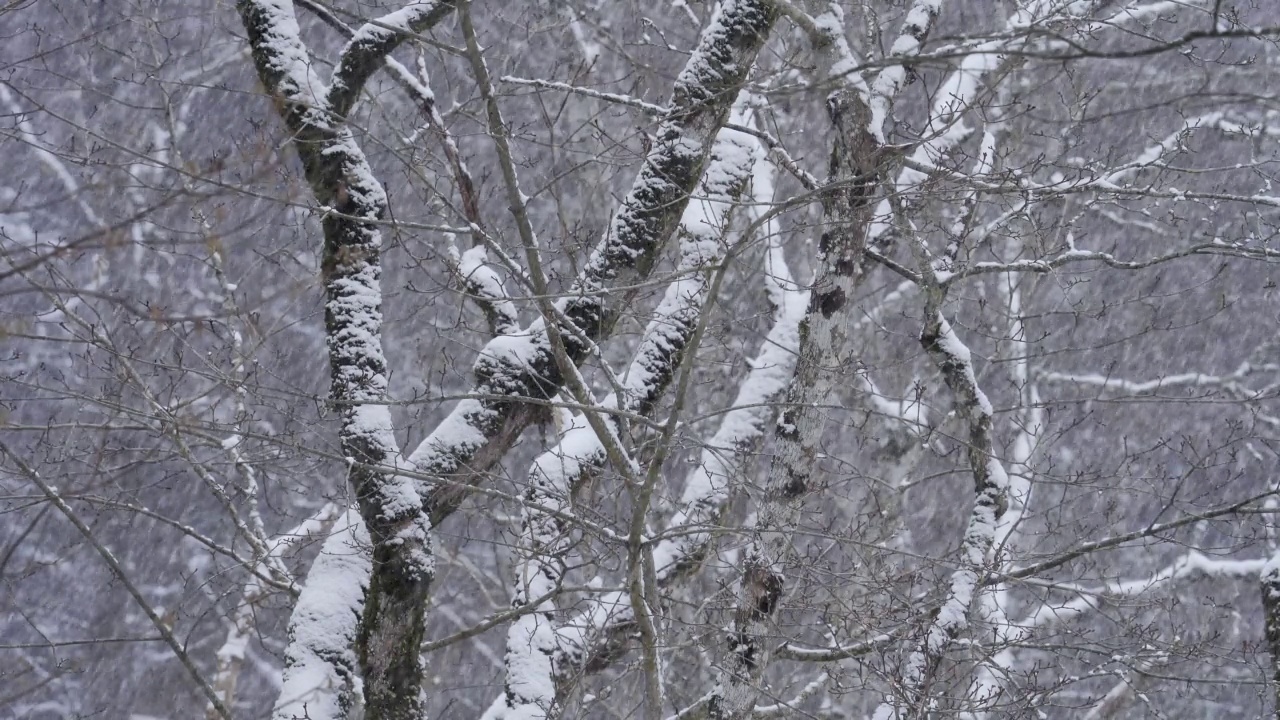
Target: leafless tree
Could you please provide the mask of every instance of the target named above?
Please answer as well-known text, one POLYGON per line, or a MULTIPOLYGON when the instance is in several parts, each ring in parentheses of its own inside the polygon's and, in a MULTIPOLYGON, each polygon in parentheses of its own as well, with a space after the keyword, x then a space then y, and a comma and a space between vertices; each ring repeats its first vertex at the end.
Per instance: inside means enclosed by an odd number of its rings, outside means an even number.
POLYGON ((2 328, 0 709, 15 716, 333 719, 762 718, 1280 717, 1280 312, 1276 311, 1279 13, 1267 4, 1149 0, 721 0, 715 3, 252 0, 182 3, 41 1, 0 8, 8 50, 0 86, 0 140, 11 169, 0 182, 2 328))

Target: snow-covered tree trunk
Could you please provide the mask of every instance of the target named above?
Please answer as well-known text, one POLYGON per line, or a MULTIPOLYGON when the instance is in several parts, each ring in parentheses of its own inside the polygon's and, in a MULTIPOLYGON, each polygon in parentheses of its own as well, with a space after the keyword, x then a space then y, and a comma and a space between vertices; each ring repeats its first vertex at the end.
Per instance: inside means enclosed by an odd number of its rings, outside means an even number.
MULTIPOLYGON (((430 487, 396 472, 402 461, 386 403, 386 364, 381 345, 380 234, 376 224, 386 212, 386 197, 344 121, 364 83, 401 41, 435 24, 454 9, 450 2, 413 3, 357 31, 347 43, 327 88, 314 72, 290 2, 242 0, 238 5, 260 76, 288 126, 316 200, 326 208, 322 265, 327 296, 326 321, 334 397, 342 415, 341 444, 349 465, 349 477, 373 543, 373 571, 363 609, 359 647, 370 719, 409 720, 420 716, 422 667, 418 651, 432 576, 431 527, 460 503, 468 481, 457 478, 459 470, 473 478, 498 461, 536 414, 536 406, 523 404, 518 398, 551 398, 561 381, 545 318, 519 335, 501 335, 487 346, 476 366, 478 400, 464 401, 407 460, 411 469, 446 481, 430 487)), ((674 86, 671 107, 629 196, 567 298, 557 303, 557 315, 573 326, 558 329, 572 360, 580 359, 589 348, 575 339, 575 330, 590 341, 608 334, 622 309, 605 306, 604 284, 644 278, 678 221, 711 153, 711 144, 773 23, 774 11, 768 3, 745 0, 723 4, 674 86)))
POLYGON ((420 643, 433 568, 428 519, 414 483, 396 471, 401 459, 387 402, 387 366, 382 346, 381 235, 377 224, 387 212, 387 198, 345 120, 367 80, 409 34, 424 31, 453 11, 452 1, 415 2, 358 30, 344 48, 328 85, 314 73, 309 52, 301 39, 292 3, 273 0, 241 0, 238 5, 258 72, 290 132, 315 199, 325 208, 321 265, 326 295, 325 322, 331 374, 331 395, 341 417, 340 448, 348 463, 348 478, 372 543, 372 573, 364 600, 358 646, 369 720, 416 720, 422 716, 420 643))

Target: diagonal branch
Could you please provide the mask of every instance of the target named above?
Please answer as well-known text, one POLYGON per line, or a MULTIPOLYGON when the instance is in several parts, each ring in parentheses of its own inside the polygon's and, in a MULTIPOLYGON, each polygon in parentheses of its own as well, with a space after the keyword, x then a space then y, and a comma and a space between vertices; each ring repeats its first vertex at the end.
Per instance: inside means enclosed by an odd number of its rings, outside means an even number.
POLYGON ((382 67, 388 56, 402 43, 434 26, 454 10, 456 0, 419 0, 410 3, 403 8, 367 23, 355 31, 342 51, 332 77, 326 100, 327 109, 338 117, 346 117, 369 78, 382 67))
MULTIPOLYGON (((659 129, 656 142, 609 229, 564 298, 555 303, 555 316, 566 319, 592 342, 609 335, 623 308, 608 306, 608 287, 633 283, 648 276, 662 247, 675 229, 706 164, 715 135, 727 120, 730 108, 775 20, 771 5, 763 0, 741 0, 724 3, 701 37, 697 48, 676 80, 669 111, 659 129)), ((437 523, 457 508, 470 489, 508 450, 522 431, 537 417, 538 407, 521 399, 546 400, 557 393, 563 381, 554 356, 546 319, 540 319, 520 333, 496 338, 485 347, 475 365, 476 387, 474 394, 485 399, 463 401, 409 457, 416 470, 449 481, 421 488, 433 523, 437 523)), ((580 361, 588 350, 569 327, 560 327, 570 359, 580 361)))
POLYGON ((0 440, 0 453, 9 458, 17 467, 71 523, 103 560, 114 576, 132 597, 200 689, 217 715, 225 720, 233 720, 231 712, 195 665, 183 644, 179 642, 166 622, 158 614, 130 578, 112 552, 97 539, 92 530, 65 501, 55 487, 49 485, 40 474, 19 456, 4 442, 0 440))

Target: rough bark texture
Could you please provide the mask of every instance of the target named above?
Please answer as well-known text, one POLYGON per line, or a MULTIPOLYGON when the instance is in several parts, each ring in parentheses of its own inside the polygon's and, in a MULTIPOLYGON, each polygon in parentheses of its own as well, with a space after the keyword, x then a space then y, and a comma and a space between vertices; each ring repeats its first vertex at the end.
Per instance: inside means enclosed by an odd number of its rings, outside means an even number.
MULTIPOLYGON (((608 336, 624 308, 622 304, 607 304, 609 286, 631 284, 647 277, 665 244, 675 230, 708 161, 715 136, 727 120, 732 105, 776 19, 772 3, 757 0, 723 2, 720 13, 712 19, 675 84, 669 110, 657 132, 657 139, 606 235, 598 245, 565 298, 557 302, 557 312, 593 342, 608 336)), ((563 385, 545 324, 541 319, 519 334, 495 338, 482 352, 474 367, 477 383, 473 393, 483 399, 464 401, 409 458, 416 469, 440 479, 430 489, 421 488, 433 523, 451 514, 488 469, 497 463, 538 413, 522 399, 548 400, 563 385)), ((567 327, 559 329, 571 359, 579 362, 588 350, 567 327)))
POLYGON ((1271 657, 1271 673, 1274 708, 1272 716, 1280 720, 1280 555, 1277 555, 1268 563, 1261 576, 1261 591, 1265 620, 1265 636, 1271 657))
MULTIPOLYGON (((386 365, 381 346, 380 237, 375 221, 387 214, 386 197, 343 121, 363 83, 407 35, 389 27, 419 33, 446 15, 453 3, 416 3, 356 32, 344 50, 328 92, 314 75, 290 4, 242 0, 238 5, 260 76, 291 133, 316 201, 337 211, 324 217, 323 269, 333 396, 342 402, 341 447, 351 462, 349 478, 374 545, 373 569, 358 644, 369 718, 409 719, 420 717, 422 668, 417 650, 423 633, 425 608, 433 573, 429 529, 461 503, 468 483, 499 460, 538 413, 523 398, 550 399, 562 384, 545 324, 539 321, 522 334, 494 338, 475 365, 478 400, 464 402, 409 458, 413 469, 440 478, 434 493, 389 470, 401 461, 386 405, 386 365)), ((721 127, 776 17, 768 2, 727 2, 702 35, 697 49, 676 82, 669 113, 658 131, 658 138, 612 227, 557 310, 592 341, 608 335, 622 308, 605 305, 606 285, 645 277, 679 221, 711 152, 711 141, 721 127)), ((588 349, 565 327, 563 333, 574 361, 588 349)))
POLYGON ((381 343, 380 233, 375 223, 386 215, 387 199, 345 122, 345 116, 366 81, 408 34, 421 32, 448 15, 452 2, 415 3, 357 31, 343 51, 328 92, 311 71, 309 54, 299 35, 291 4, 242 0, 238 6, 258 71, 291 135, 316 202, 335 210, 324 217, 321 267, 325 288, 325 323, 331 373, 331 395, 341 406, 340 448, 350 463, 348 477, 373 544, 373 566, 358 639, 358 651, 365 692, 366 716, 370 720, 413 720, 422 716, 420 647, 424 626, 424 614, 433 573, 429 528, 413 484, 393 470, 400 458, 387 405, 387 369, 381 343))
POLYGON ((769 627, 776 615, 786 583, 783 566, 790 554, 790 529, 796 528, 806 495, 812 489, 812 476, 827 415, 822 406, 841 372, 851 368, 846 334, 850 318, 850 301, 863 275, 862 262, 881 153, 880 147, 868 129, 870 114, 864 99, 851 89, 833 94, 828 107, 835 134, 830 161, 829 189, 824 193, 824 229, 819 248, 819 264, 806 315, 800 327, 800 351, 795 375, 787 392, 775 434, 776 447, 750 548, 746 553, 740 594, 721 682, 709 704, 710 716, 716 720, 736 720, 749 716, 755 704, 759 683, 769 660, 769 627))

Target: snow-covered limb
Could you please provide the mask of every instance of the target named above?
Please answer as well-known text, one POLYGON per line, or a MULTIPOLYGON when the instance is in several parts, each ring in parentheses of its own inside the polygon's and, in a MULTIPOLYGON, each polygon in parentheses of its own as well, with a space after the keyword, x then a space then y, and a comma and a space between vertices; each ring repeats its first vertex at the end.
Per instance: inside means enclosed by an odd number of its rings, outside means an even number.
MULTIPOLYGON (((528 270, 527 275, 541 318, 553 364, 549 369, 558 372, 565 391, 586 409, 583 416, 616 468, 629 482, 636 471, 636 466, 621 438, 612 416, 608 420, 592 407, 594 398, 578 367, 579 357, 571 357, 565 343, 566 337, 573 339, 579 350, 578 356, 590 353, 600 357, 598 345, 551 301, 551 289, 543 263, 542 251, 528 212, 529 197, 522 191, 505 121, 501 112, 472 18, 470 0, 459 0, 459 18, 473 75, 485 105, 488 133, 494 145, 506 192, 509 211, 516 223, 528 270)), ((613 381, 613 375, 606 369, 606 377, 613 381)), ((626 404, 620 398, 618 405, 626 404)))
POLYGON ((869 130, 881 143, 885 143, 884 126, 890 114, 896 96, 909 80, 907 64, 909 58, 918 54, 941 8, 942 0, 915 0, 904 19, 899 36, 890 48, 888 60, 898 60, 887 65, 877 74, 870 88, 870 102, 871 116, 869 130))
POLYGON ((1111 580, 1088 586, 1078 583, 1053 582, 1049 588, 1073 593, 1078 597, 1069 601, 1048 602, 1031 610, 1020 619, 1011 623, 1007 642, 1011 644, 1026 642, 1038 631, 1053 625, 1057 625, 1099 608, 1107 602, 1141 595, 1186 579, 1198 577, 1220 578, 1266 576, 1269 560, 1260 559, 1242 560, 1227 558, 1214 558, 1193 549, 1150 575, 1124 580, 1111 580))
POLYGON ((270 94, 282 100, 277 108, 289 129, 316 201, 337 210, 322 217, 324 240, 321 265, 325 288, 325 321, 333 398, 342 402, 339 444, 348 462, 348 477, 373 546, 372 568, 359 636, 361 666, 369 720, 415 720, 421 713, 422 664, 417 650, 422 638, 425 608, 433 573, 428 519, 413 481, 389 469, 400 464, 400 454, 387 404, 387 369, 381 341, 382 307, 379 221, 387 212, 387 198, 344 119, 365 81, 409 32, 419 32, 445 17, 452 3, 416 3, 356 32, 340 58, 332 90, 326 90, 315 75, 290 2, 283 0, 240 0, 237 4, 260 78, 270 94))
MULTIPOLYGON (((661 248, 675 230, 708 159, 714 137, 728 117, 730 107, 775 19, 771 4, 760 0, 739 0, 724 3, 701 37, 698 46, 675 82, 670 110, 657 132, 657 141, 607 232, 580 273, 568 295, 555 303, 557 312, 593 341, 608 335, 623 308, 607 306, 606 288, 648 277, 661 248)), ((538 413, 536 408, 520 401, 520 397, 546 398, 557 393, 561 380, 554 358, 545 321, 540 319, 519 334, 496 338, 485 347, 475 365, 477 395, 485 399, 463 401, 409 457, 419 471, 450 481, 431 488, 426 498, 432 518, 437 521, 452 512, 466 495, 468 485, 479 481, 482 473, 496 463, 538 413)), ((571 358, 581 359, 587 349, 563 331, 571 358)))
POLYGON ((1276 717, 1280 719, 1280 552, 1273 552, 1261 570, 1259 582, 1264 614, 1264 634, 1271 657, 1271 671, 1276 717))
POLYGON ((506 291, 502 278, 488 263, 488 253, 485 245, 478 245, 460 254, 455 244, 451 243, 448 249, 449 259, 468 293, 477 303, 485 315, 492 334, 501 335, 517 332, 519 328, 518 310, 506 291))
POLYGON ((967 426, 966 438, 968 462, 975 484, 975 500, 961 545, 959 565, 952 574, 946 596, 933 619, 920 646, 907 658, 901 684, 903 696, 890 699, 875 710, 875 720, 897 718, 909 708, 921 713, 929 706, 928 689, 949 645, 967 628, 979 593, 990 571, 1001 522, 1008 507, 1009 479, 1001 462, 995 455, 993 439, 993 407, 978 384, 970 350, 959 338, 943 314, 946 288, 938 282, 937 271, 923 239, 911 233, 912 247, 920 274, 925 281, 924 325, 919 339, 954 396, 955 412, 967 426))
MULTIPOLYGON (((541 718, 555 701, 557 676, 551 659, 560 652, 553 625, 556 621, 553 591, 559 586, 568 539, 566 516, 573 489, 605 462, 607 454, 603 439, 582 415, 571 418, 556 446, 539 456, 531 467, 517 555, 518 574, 512 607, 521 607, 540 597, 538 611, 520 616, 508 631, 506 661, 506 692, 492 704, 485 718, 541 718)), ((648 326, 624 379, 621 399, 612 394, 600 401, 603 407, 617 407, 620 401, 627 412, 647 414, 672 381, 710 296, 711 284, 707 268, 717 265, 742 237, 728 232, 732 211, 764 151, 752 137, 727 129, 719 132, 698 198, 685 209, 678 235, 682 251, 676 279, 669 285, 648 326)), ((744 98, 734 108, 736 122, 749 122, 750 111, 744 98)), ((609 414, 608 422, 616 424, 618 416, 609 414)))
POLYGON ((331 79, 324 107, 338 117, 346 117, 367 81, 384 63, 390 54, 403 42, 435 25, 455 9, 456 0, 413 0, 399 10, 387 14, 358 28, 341 52, 331 79))
POLYGON ((1099 179, 1101 183, 1113 185, 1129 180, 1140 171, 1153 168, 1160 169, 1167 167, 1164 161, 1168 155, 1182 149, 1186 140, 1199 129, 1213 129, 1228 134, 1237 134, 1243 137, 1252 137, 1277 134, 1277 129, 1264 125, 1257 126, 1247 125, 1237 119, 1229 119, 1226 112, 1219 111, 1185 119, 1181 127, 1145 149, 1129 162, 1118 167, 1099 179))
MULTIPOLYGON (((917 146, 895 180, 896 195, 902 209, 908 209, 918 202, 917 192, 930 176, 914 166, 936 167, 941 160, 952 152, 972 132, 961 120, 976 100, 986 76, 998 68, 1005 60, 1006 41, 991 41, 975 49, 974 53, 962 58, 960 65, 944 82, 930 111, 923 140, 917 146)), ((889 239, 887 235, 893 226, 890 218, 897 210, 887 198, 878 203, 870 233, 870 242, 877 247, 889 239)), ((979 159, 990 165, 992 158, 979 159)))
MULTIPOLYGON (((461 199, 463 215, 469 224, 477 245, 481 243, 477 236, 483 227, 474 180, 438 110, 435 97, 430 88, 424 57, 418 55, 418 75, 385 52, 380 58, 372 49, 389 46, 393 49, 398 42, 422 36, 406 25, 393 25, 381 20, 371 20, 358 30, 353 29, 325 7, 311 0, 297 0, 297 4, 303 7, 348 39, 347 50, 353 50, 361 55, 361 72, 370 71, 381 63, 393 81, 418 105, 431 132, 438 136, 455 179, 461 199), (388 37, 377 36, 378 32, 388 32, 388 37), (390 35, 400 36, 400 41, 393 41, 390 35)), ((404 8, 400 13, 410 13, 414 25, 424 28, 439 19, 434 19, 436 11, 424 6, 430 3, 416 3, 404 8)), ((456 4, 455 0, 441 0, 436 3, 440 12, 456 4)), ((350 75, 341 82, 344 88, 349 87, 354 77, 350 75)))
MULTIPOLYGON (((907 694, 900 702, 918 710, 928 705, 927 690, 949 645, 968 625, 976 595, 988 571, 990 557, 1008 502, 1009 479, 999 459, 995 457, 992 439, 993 410, 989 401, 977 384, 970 351, 958 337, 940 310, 941 292, 929 291, 931 300, 926 303, 926 323, 921 335, 921 343, 942 373, 944 380, 954 395, 957 413, 968 423, 967 453, 975 484, 975 501, 962 543, 959 567, 953 572, 947 594, 921 645, 907 660, 902 684, 907 694)), ((902 709, 895 704, 884 704, 877 711, 876 718, 897 718, 902 709)))
POLYGON ((821 673, 807 683, 789 700, 765 706, 757 706, 752 710, 751 717, 758 720, 777 717, 788 717, 793 715, 797 706, 801 704, 808 698, 823 689, 831 679, 826 673, 821 673))
POLYGON ((359 513, 349 508, 338 520, 311 568, 289 622, 289 641, 286 651, 282 690, 273 712, 273 720, 343 720, 358 700, 361 676, 355 646, 364 604, 366 587, 371 575, 369 537, 359 513))
MULTIPOLYGON (((770 405, 780 397, 790 381, 799 349, 799 327, 809 300, 807 290, 795 283, 785 259, 783 238, 770 221, 764 229, 769 245, 766 261, 765 283, 774 309, 774 324, 764 342, 760 354, 749 363, 750 368, 729 411, 724 415, 717 431, 707 443, 696 468, 687 478, 681 498, 666 529, 683 533, 660 540, 654 551, 654 560, 659 583, 667 583, 696 566, 712 539, 711 529, 715 527, 730 493, 730 479, 763 436, 765 427, 776 413, 770 405)), ((758 216, 773 196, 773 173, 768 163, 756 162, 752 210, 758 216)))
POLYGON ((961 279, 984 274, 1017 272, 1048 273, 1070 264, 1082 262, 1100 262, 1114 269, 1137 270, 1193 256, 1214 256, 1237 257, 1267 260, 1280 259, 1280 249, 1245 243, 1230 243, 1218 240, 1190 245, 1183 249, 1140 260, 1121 260, 1110 253, 1077 249, 1065 250, 1052 257, 1039 260, 1019 260, 1008 262, 983 262, 973 263, 952 274, 939 275, 940 283, 951 284, 961 279))
POLYGON ((1086 374, 1063 373, 1043 371, 1037 374, 1037 378, 1045 382, 1084 385, 1135 395, 1145 394, 1178 388, 1218 388, 1237 384, 1247 377, 1263 373, 1280 373, 1280 364, 1253 364, 1245 362, 1234 371, 1224 375, 1212 375, 1201 373, 1186 373, 1170 375, 1152 380, 1138 381, 1090 373, 1086 374))
MULTIPOLYGON (((849 45, 843 7, 837 3, 824 0, 806 0, 804 7, 811 8, 808 13, 792 4, 789 0, 780 0, 778 4, 792 21, 807 33, 819 67, 819 82, 830 84, 834 89, 858 98, 862 105, 870 105, 870 90, 859 71, 860 61, 849 45)), ((867 112, 864 130, 871 130, 871 113, 867 112)))
POLYGON ((1152 537, 1205 520, 1251 511, 1253 506, 1275 496, 1279 490, 1269 490, 1232 502, 1214 507, 1208 510, 1187 514, 1178 519, 1149 525, 1140 529, 1085 542, 1047 559, 1000 573, 992 573, 987 579, 988 583, 1001 582, 1031 578, 1077 559, 1100 551, 1119 547, 1135 540, 1152 537))
POLYGON ((783 566, 791 554, 791 540, 814 473, 827 413, 825 401, 835 387, 839 369, 849 367, 851 358, 847 346, 854 294, 863 277, 863 256, 882 148, 868 129, 870 114, 864 94, 855 89, 832 94, 827 103, 834 130, 828 188, 823 197, 823 233, 819 245, 818 268, 800 330, 799 357, 775 431, 775 451, 745 558, 729 646, 708 711, 712 720, 739 720, 750 715, 772 650, 766 640, 786 583, 783 566))
MULTIPOLYGON (((781 397, 791 379, 799 345, 799 326, 808 303, 808 291, 794 282, 784 256, 783 239, 771 224, 766 225, 769 248, 766 258, 765 282, 774 308, 774 323, 757 356, 747 364, 750 368, 730 409, 723 415, 717 432, 707 442, 697 467, 688 477, 675 515, 668 524, 668 534, 660 538, 653 551, 656 579, 664 592, 696 570, 714 537, 713 531, 730 496, 730 478, 754 452, 776 412, 774 404, 781 397)), ((564 655, 561 665, 565 671, 602 669, 624 650, 635 626, 630 607, 617 592, 598 599, 589 610, 567 621, 558 630, 564 655)), ((757 162, 753 187, 753 213, 763 213, 764 199, 773 197, 772 174, 769 164, 757 162)))
MULTIPOLYGON (((999 570, 1007 566, 1016 548, 1016 534, 1026 515, 1032 491, 1033 469, 1031 463, 1039 437, 1044 431, 1045 417, 1029 369, 1031 347, 1028 341, 1023 305, 1023 290, 1017 275, 1010 273, 1001 277, 998 284, 1005 299, 1012 322, 1007 334, 1009 346, 1008 355, 1014 359, 1013 378, 1019 397, 1020 410, 1015 437, 1009 451, 1010 461, 1009 484, 1006 495, 1009 509, 999 518, 996 526, 992 567, 999 570)), ((981 706, 996 701, 1002 688, 1001 678, 1006 677, 1015 659, 1014 649, 1002 646, 995 655, 981 662, 968 697, 981 706)), ((1009 593, 1007 583, 998 583, 982 590, 979 609, 983 620, 991 625, 996 644, 1006 643, 1014 631, 1008 615, 1009 593)), ((1022 243, 1021 238, 1011 238, 1007 250, 1012 253, 1020 252, 1022 243)), ((987 713, 983 712, 965 717, 985 717, 987 713)))
POLYGON ((900 640, 907 629, 904 625, 897 633, 883 633, 858 643, 819 648, 801 647, 788 641, 780 645, 774 650, 776 658, 805 662, 832 662, 862 656, 888 647, 900 640))
MULTIPOLYGON (((1276 515, 1272 514, 1264 520, 1267 539, 1267 544, 1270 555, 1260 574, 1260 590, 1264 615, 1264 634, 1271 657, 1271 664, 1274 710, 1277 720, 1280 720, 1280 529, 1276 515)), ((1280 476, 1273 476, 1270 485, 1274 494, 1266 499, 1265 508, 1273 513, 1280 507, 1280 476)))
MULTIPOLYGON (((1007 21, 1005 36, 968 47, 958 66, 936 91, 921 140, 914 148, 894 183, 903 208, 909 208, 917 202, 916 194, 930 175, 920 168, 937 168, 941 160, 951 154, 973 131, 962 120, 979 100, 988 76, 998 71, 1019 55, 1019 51, 1041 40, 1032 33, 1025 32, 1028 27, 1074 32, 1069 23, 1088 3, 1052 3, 1038 0, 1019 3, 1019 9, 1007 21)), ((889 239, 886 235, 894 227, 889 217, 897 211, 887 198, 878 204, 870 234, 870 243, 877 248, 889 239)), ((899 38, 900 43, 918 53, 918 45, 912 46, 910 39, 899 38)), ((886 87, 895 87, 896 74, 890 73, 885 82, 886 87)), ((994 158, 982 157, 978 161, 992 166, 994 158)))

